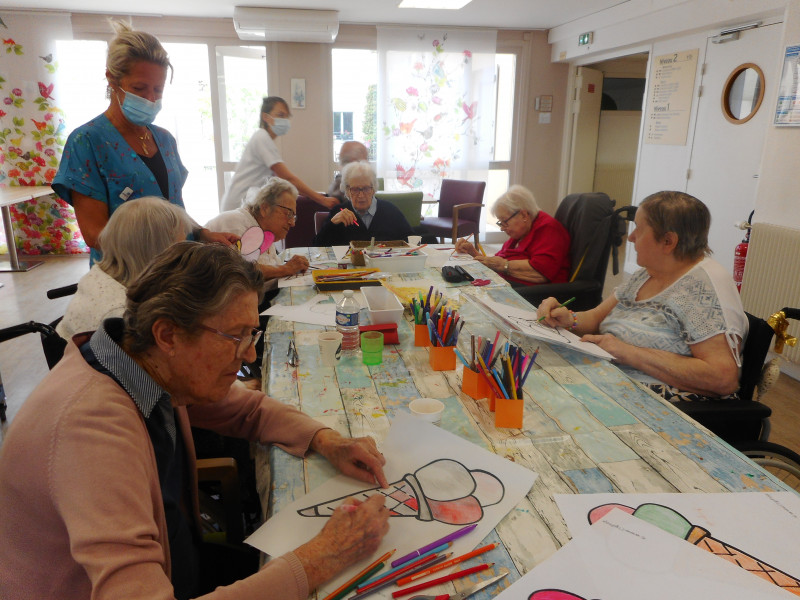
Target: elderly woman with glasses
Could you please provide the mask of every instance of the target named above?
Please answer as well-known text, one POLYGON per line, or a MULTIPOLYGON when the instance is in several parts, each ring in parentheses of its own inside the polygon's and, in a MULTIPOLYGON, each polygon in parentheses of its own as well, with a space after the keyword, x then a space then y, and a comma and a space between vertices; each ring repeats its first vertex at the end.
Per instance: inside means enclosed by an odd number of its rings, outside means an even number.
POLYGON ((389 202, 375 198, 374 193, 377 187, 376 175, 371 165, 365 161, 347 163, 342 172, 341 189, 345 194, 347 201, 343 204, 332 209, 327 219, 314 239, 314 245, 321 246, 348 245, 353 240, 368 241, 373 238, 377 241, 394 240, 403 240, 414 233, 413 229, 399 209, 389 202))
POLYGON ((234 384, 240 362, 254 358, 254 343, 259 336, 257 307, 264 283, 261 273, 234 250, 218 244, 179 242, 161 253, 128 290, 125 317, 108 319, 92 334, 74 336, 65 355, 22 406, 4 440, 0 463, 0 540, 0 598, 59 598, 63 600, 102 598, 209 598, 305 600, 312 589, 374 553, 388 529, 389 512, 380 493, 361 502, 351 501, 333 511, 322 531, 290 553, 273 557, 263 569, 236 581, 220 576, 219 546, 198 542, 200 518, 191 425, 278 446, 298 457, 316 450, 343 473, 373 485, 388 486, 383 470, 385 461, 371 438, 346 438, 285 403, 234 384))
POLYGON ((272 177, 259 191, 246 197, 240 208, 224 212, 207 223, 205 227, 210 231, 231 232, 241 237, 250 229, 258 227, 267 235, 274 238, 272 244, 260 252, 256 262, 264 277, 270 281, 270 288, 276 287, 278 278, 293 275, 308 269, 309 263, 307 257, 296 255, 285 263, 281 261, 275 248, 274 243, 284 239, 296 222, 296 200, 298 192, 294 185, 287 181, 278 177, 272 177))
POLYGON ((497 224, 509 237, 495 256, 486 256, 479 252, 473 244, 463 239, 458 240, 455 247, 457 252, 468 254, 499 273, 510 282, 529 285, 566 282, 569 275, 570 263, 569 258, 570 236, 562 224, 539 208, 533 195, 527 188, 515 184, 493 204, 492 212, 498 219, 497 224))

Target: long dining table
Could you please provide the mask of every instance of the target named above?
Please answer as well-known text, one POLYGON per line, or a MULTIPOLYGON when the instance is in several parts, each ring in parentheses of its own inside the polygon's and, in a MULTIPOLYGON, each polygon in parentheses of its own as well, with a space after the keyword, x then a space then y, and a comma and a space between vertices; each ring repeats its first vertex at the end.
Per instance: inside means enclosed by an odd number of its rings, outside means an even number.
MULTIPOLYGON (((346 436, 373 436, 380 444, 396 414, 407 411, 410 400, 420 397, 438 398, 446 405, 440 427, 539 474, 525 498, 505 517, 482 543, 499 543, 486 559, 511 571, 504 584, 476 593, 472 599, 490 598, 550 556, 571 539, 569 531, 553 495, 560 494, 669 492, 690 493, 769 491, 792 491, 784 484, 665 401, 629 378, 613 363, 563 346, 529 338, 514 338, 528 353, 539 347, 537 360, 524 385, 524 417, 521 429, 497 428, 487 399, 475 401, 461 391, 462 363, 450 371, 432 371, 428 358, 429 348, 415 346, 412 319, 407 309, 398 325, 399 343, 385 346, 382 364, 366 366, 359 358, 343 358, 335 368, 321 365, 317 336, 326 327, 271 318, 267 326, 263 370, 264 392, 298 408, 346 436), (299 360, 293 367, 286 358, 291 340, 295 343, 299 360)), ((483 287, 443 282, 439 267, 427 267, 423 272, 391 274, 387 283, 401 289, 406 282, 431 281, 458 305, 465 322, 461 336, 493 336, 503 324, 466 296, 484 296, 515 307, 534 309, 498 275, 478 262, 463 267, 477 279, 487 279, 491 282, 483 287)), ((257 480, 265 515, 269 517, 334 475, 333 469, 314 453, 303 459, 292 457, 278 448, 256 447, 257 480)), ((311 285, 282 288, 272 304, 299 305, 320 293, 311 285)), ((287 252, 305 254, 313 262, 333 255, 331 248, 295 248, 287 252)), ((369 322, 367 309, 361 311, 362 322, 369 322)), ((376 592, 375 599, 391 597, 376 592)))

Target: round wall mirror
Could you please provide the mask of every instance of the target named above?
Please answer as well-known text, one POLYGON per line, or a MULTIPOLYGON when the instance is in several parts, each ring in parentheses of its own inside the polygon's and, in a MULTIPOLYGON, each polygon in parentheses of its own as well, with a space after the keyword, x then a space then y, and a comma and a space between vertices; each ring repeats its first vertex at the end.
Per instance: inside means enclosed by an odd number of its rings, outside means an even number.
POLYGON ((747 122, 756 114, 763 100, 765 87, 763 71, 756 65, 752 63, 745 63, 735 68, 729 76, 724 87, 722 97, 722 107, 725 118, 732 123, 739 124, 747 122))

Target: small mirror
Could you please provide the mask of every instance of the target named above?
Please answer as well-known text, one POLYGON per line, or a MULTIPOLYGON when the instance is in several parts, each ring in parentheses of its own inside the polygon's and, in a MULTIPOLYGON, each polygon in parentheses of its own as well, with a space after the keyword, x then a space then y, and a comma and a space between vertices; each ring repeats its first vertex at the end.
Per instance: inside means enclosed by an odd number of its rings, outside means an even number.
POLYGON ((752 63, 745 63, 735 68, 726 81, 722 97, 722 107, 725 118, 732 123, 740 124, 748 121, 756 114, 762 102, 764 94, 764 76, 762 70, 756 65, 752 63))

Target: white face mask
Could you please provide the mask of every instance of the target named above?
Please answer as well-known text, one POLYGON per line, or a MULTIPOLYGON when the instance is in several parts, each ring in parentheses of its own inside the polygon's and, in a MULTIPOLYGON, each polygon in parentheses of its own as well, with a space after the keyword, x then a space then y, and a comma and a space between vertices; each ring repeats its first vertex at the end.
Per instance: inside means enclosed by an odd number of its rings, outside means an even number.
POLYGON ((273 124, 269 127, 276 136, 281 136, 286 134, 290 129, 290 120, 287 118, 273 118, 273 124))

